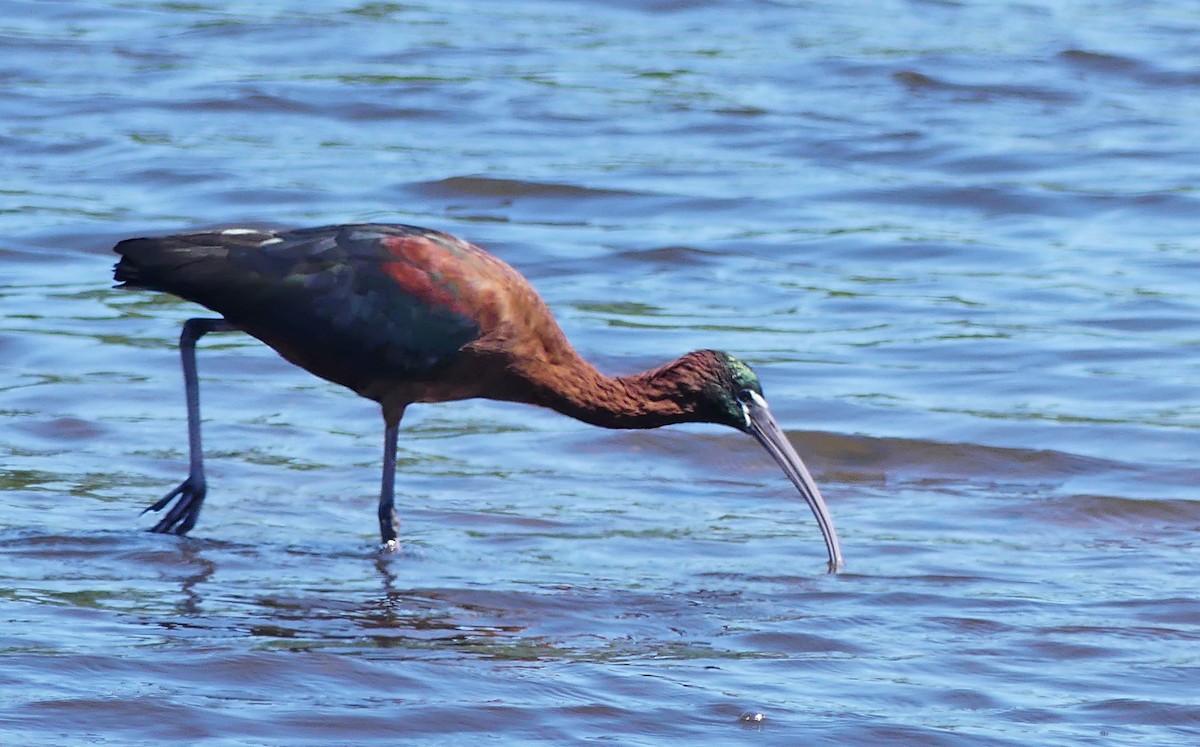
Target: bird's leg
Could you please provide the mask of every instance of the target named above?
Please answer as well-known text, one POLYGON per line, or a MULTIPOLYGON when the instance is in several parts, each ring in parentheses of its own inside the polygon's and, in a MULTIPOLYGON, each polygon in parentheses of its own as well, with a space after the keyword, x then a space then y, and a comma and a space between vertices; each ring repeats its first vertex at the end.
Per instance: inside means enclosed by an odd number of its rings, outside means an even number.
POLYGON ((378 514, 382 542, 385 550, 394 552, 398 547, 398 536, 400 521, 394 506, 394 492, 397 444, 398 438, 399 418, 385 417, 385 428, 383 464, 378 514))
POLYGON ((235 331, 235 327, 225 320, 216 318, 193 318, 184 323, 180 339, 180 350, 186 394, 189 446, 189 473, 186 479, 160 500, 145 509, 143 513, 161 510, 177 499, 165 516, 150 531, 161 533, 185 534, 195 525, 206 493, 201 436, 199 402, 199 383, 197 374, 195 350, 197 341, 208 332, 235 331))

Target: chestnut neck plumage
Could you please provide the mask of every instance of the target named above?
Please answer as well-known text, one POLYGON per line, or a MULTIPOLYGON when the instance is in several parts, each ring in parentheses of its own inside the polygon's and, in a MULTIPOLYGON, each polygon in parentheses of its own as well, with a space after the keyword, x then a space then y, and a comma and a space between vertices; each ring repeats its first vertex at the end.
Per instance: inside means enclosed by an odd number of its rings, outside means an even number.
POLYGON ((568 356, 554 365, 524 372, 523 377, 532 390, 525 401, 547 407, 586 423, 607 428, 642 429, 687 422, 703 422, 711 419, 704 415, 701 394, 706 379, 705 370, 714 364, 711 350, 691 353, 655 369, 623 377, 606 376, 577 354, 568 356))

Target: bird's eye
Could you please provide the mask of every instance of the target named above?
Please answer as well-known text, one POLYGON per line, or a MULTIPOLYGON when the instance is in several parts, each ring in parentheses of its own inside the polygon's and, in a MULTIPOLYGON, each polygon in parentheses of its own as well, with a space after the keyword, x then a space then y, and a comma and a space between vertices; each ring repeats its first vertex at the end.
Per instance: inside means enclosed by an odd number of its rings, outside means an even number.
POLYGON ((743 389, 738 392, 738 398, 741 402, 746 403, 753 403, 753 391, 749 389, 743 389))

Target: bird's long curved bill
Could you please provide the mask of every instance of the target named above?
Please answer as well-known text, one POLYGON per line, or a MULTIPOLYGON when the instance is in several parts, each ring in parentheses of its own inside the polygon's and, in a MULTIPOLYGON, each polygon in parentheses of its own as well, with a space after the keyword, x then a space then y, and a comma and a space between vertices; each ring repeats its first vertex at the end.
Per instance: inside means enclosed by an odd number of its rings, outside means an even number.
POLYGON ((808 470, 769 411, 765 401, 756 395, 751 402, 744 404, 749 423, 750 432, 764 447, 781 467, 811 508, 823 535, 829 556, 829 570, 836 573, 843 565, 840 546, 831 515, 815 482, 808 470))

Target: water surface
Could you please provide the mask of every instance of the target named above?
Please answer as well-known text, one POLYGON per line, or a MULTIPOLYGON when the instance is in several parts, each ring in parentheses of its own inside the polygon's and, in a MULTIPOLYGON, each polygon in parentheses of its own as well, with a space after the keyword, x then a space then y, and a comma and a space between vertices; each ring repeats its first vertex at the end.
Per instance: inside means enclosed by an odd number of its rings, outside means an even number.
POLYGON ((0 620, 0 734, 11 744, 228 745, 546 743, 968 745, 1194 744, 1200 733, 1200 605, 1196 600, 1200 413, 1194 393, 1200 367, 1200 245, 1195 238, 1200 14, 1169 2, 702 2, 323 3, 11 3, 0 25, 2 281, 0 285, 0 620), (533 279, 579 350, 609 373, 629 373, 694 348, 724 348, 755 364, 773 408, 824 488, 843 539, 847 571, 825 575, 819 532, 789 484, 750 438, 714 427, 603 432, 533 408, 479 401, 411 408, 404 421, 398 479, 405 546, 395 556, 377 553, 374 515, 383 426, 373 405, 293 368, 244 336, 206 338, 201 354, 211 497, 189 538, 152 536, 138 511, 179 481, 187 463, 176 337, 195 307, 160 295, 111 290, 111 244, 124 237, 230 223, 311 225, 361 220, 410 222, 451 231, 494 250, 533 279))

